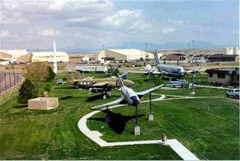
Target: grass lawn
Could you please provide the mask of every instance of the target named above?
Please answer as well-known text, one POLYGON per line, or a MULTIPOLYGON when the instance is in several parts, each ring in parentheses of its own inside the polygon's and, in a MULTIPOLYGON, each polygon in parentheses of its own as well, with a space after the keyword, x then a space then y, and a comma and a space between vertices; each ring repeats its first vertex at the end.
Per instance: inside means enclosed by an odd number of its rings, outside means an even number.
MULTIPOLYGON (((9 100, 2 104, 0 110, 0 159, 137 159, 182 159, 170 148, 165 146, 155 145, 142 145, 111 147, 101 148, 81 133, 77 127, 77 123, 80 118, 91 111, 90 107, 106 102, 117 99, 120 95, 119 91, 115 90, 112 93, 112 97, 106 100, 102 100, 99 94, 93 94, 89 91, 76 89, 75 87, 67 85, 54 86, 53 90, 48 95, 59 98, 59 108, 48 111, 33 111, 27 110, 26 106, 18 104, 15 95, 9 100)), ((131 134, 134 123, 134 118, 129 118, 121 135, 114 132, 108 125, 103 122, 93 120, 89 121, 89 127, 97 129, 104 124, 104 138, 110 141, 148 139, 160 139, 163 132, 170 138, 176 138, 180 141, 193 152, 202 159, 238 159, 238 151, 239 141, 238 132, 239 128, 238 123, 238 110, 236 101, 228 99, 222 99, 219 102, 214 99, 210 99, 210 110, 206 111, 207 100, 198 101, 188 100, 185 102, 181 100, 167 101, 162 101, 160 109, 156 103, 153 104, 155 121, 151 122, 146 121, 148 110, 148 104, 142 104, 139 112, 144 115, 139 120, 142 134, 136 137, 131 134), (203 108, 195 105, 205 103, 203 108), (183 110, 178 106, 187 104, 183 110), (205 128, 201 127, 205 124, 205 128), (217 141, 222 140, 222 142, 217 141)), ((144 81, 144 76, 136 74, 130 74, 128 77, 137 83, 132 88, 137 91, 141 91, 162 83, 166 83, 166 80, 153 80, 144 81)), ((203 95, 208 96, 211 90, 211 95, 224 97, 225 90, 196 89, 197 95, 203 95)), ((123 116, 134 116, 134 109, 130 107, 125 107, 113 110, 114 114, 120 114, 119 119, 123 116)), ((185 90, 169 91, 160 90, 153 92, 173 95, 188 95, 192 90, 184 89, 185 90)), ((96 78, 109 76, 104 74, 86 74, 86 76, 93 76, 96 78)), ((101 113, 93 117, 104 117, 105 113, 101 113)), ((65 73, 59 76, 65 77, 65 73)), ((147 96, 142 99, 148 99, 147 96)))
POLYGON ((141 128, 141 135, 137 136, 132 135, 133 130, 135 123, 135 109, 130 106, 121 107, 111 110, 110 116, 111 122, 107 123, 103 121, 106 115, 105 113, 99 113, 93 116, 88 122, 88 127, 92 130, 101 131, 101 127, 104 126, 102 139, 112 142, 117 141, 144 140, 151 140, 160 139, 162 134, 166 134, 169 139, 177 139, 201 159, 212 159, 216 160, 221 159, 239 159, 239 128, 238 107, 238 103, 228 99, 209 99, 210 105, 209 111, 207 107, 208 102, 204 99, 191 99, 189 100, 172 100, 156 102, 152 103, 153 107, 154 121, 147 121, 149 110, 149 105, 145 103, 139 106, 139 124, 141 128))

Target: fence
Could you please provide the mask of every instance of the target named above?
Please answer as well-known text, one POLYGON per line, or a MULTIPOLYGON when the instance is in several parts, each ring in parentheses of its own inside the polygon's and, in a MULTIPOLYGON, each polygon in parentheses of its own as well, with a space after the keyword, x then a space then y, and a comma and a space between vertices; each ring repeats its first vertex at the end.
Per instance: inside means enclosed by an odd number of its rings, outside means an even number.
POLYGON ((0 72, 0 94, 1 94, 9 90, 19 84, 22 83, 23 79, 22 75, 22 71, 17 71, 13 72, 0 72))

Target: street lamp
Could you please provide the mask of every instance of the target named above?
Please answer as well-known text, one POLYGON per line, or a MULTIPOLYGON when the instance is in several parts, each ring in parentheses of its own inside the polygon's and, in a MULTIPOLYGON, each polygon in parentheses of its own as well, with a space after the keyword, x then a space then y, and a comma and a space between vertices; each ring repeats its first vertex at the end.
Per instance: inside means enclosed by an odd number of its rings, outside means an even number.
MULTIPOLYGON (((194 86, 194 81, 195 73, 192 73, 192 92, 189 94, 195 95, 194 86)), ((194 56, 194 44, 195 40, 192 40, 192 53, 194 56)))
POLYGON ((192 54, 194 54, 194 44, 195 40, 192 40, 192 54))
POLYGON ((147 47, 148 43, 145 43, 145 49, 146 55, 145 53, 146 58, 145 59, 149 58, 148 54, 147 53, 147 47))
POLYGON ((105 49, 105 45, 103 45, 103 51, 105 49))
POLYGON ((195 95, 194 86, 194 80, 195 74, 192 74, 192 92, 189 94, 194 95, 195 95))

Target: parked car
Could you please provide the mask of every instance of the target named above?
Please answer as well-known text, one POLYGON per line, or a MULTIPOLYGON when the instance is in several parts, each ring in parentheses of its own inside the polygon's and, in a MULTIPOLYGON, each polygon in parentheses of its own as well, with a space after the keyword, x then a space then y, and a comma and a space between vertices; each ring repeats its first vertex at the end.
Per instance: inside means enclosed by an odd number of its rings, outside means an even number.
POLYGON ((226 92, 226 97, 230 97, 234 98, 239 99, 239 89, 233 89, 226 92))

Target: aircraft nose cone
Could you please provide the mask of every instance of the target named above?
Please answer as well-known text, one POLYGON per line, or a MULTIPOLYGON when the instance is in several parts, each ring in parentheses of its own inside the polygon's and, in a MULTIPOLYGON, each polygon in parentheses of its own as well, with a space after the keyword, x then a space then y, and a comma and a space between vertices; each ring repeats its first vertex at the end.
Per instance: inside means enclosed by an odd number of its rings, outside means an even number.
POLYGON ((136 96, 131 96, 133 97, 129 97, 132 99, 134 107, 135 106, 140 104, 140 103, 137 98, 136 96))
POLYGON ((134 84, 134 82, 130 80, 124 80, 124 85, 129 86, 135 85, 134 84))

